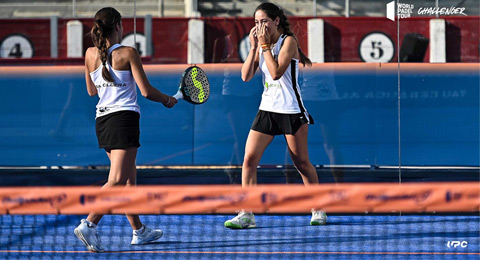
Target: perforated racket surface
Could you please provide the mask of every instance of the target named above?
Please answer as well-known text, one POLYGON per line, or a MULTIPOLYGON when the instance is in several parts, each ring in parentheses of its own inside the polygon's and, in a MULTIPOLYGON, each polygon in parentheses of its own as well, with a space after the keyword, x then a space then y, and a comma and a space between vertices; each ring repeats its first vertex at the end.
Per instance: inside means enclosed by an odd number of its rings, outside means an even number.
POLYGON ((177 99, 183 99, 188 102, 194 104, 203 104, 208 100, 210 92, 210 87, 208 79, 205 73, 200 67, 196 66, 191 66, 185 70, 181 77, 178 93, 173 96, 177 99))

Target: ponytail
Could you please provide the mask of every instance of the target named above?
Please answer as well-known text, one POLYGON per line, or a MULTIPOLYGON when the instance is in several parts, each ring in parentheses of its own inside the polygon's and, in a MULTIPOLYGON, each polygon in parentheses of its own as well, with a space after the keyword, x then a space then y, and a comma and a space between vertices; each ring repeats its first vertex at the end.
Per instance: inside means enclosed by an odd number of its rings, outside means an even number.
POLYGON ((286 35, 291 36, 295 39, 299 53, 300 57, 300 61, 303 65, 304 67, 306 66, 310 67, 312 66, 312 62, 311 61, 301 50, 298 39, 290 29, 290 25, 282 9, 278 9, 280 10, 279 19, 280 17, 279 27, 283 28, 283 33, 286 35))
POLYGON ((120 23, 121 17, 120 13, 113 8, 109 7, 100 9, 95 16, 94 24, 90 32, 91 38, 95 46, 100 52, 100 59, 103 66, 102 71, 102 75, 103 79, 109 82, 115 82, 107 67, 107 61, 109 58, 107 43, 107 39, 113 31, 118 23, 120 23))

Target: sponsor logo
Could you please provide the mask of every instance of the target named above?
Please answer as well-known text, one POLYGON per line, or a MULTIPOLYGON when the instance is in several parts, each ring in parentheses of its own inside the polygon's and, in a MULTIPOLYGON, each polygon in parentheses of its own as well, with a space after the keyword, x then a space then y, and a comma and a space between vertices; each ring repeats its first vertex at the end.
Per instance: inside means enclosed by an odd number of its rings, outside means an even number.
POLYGON ((105 87, 103 88, 112 87, 125 87, 127 86, 126 83, 119 83, 111 82, 108 82, 104 83, 100 85, 95 85, 96 88, 100 88, 105 87))
POLYGON ((448 8, 446 7, 420 7, 418 11, 419 16, 420 15, 427 15, 431 16, 436 15, 444 16, 453 15, 461 15, 466 16, 468 15, 464 13, 465 9, 464 7, 456 7, 452 6, 448 8))
POLYGON ((332 190, 334 191, 330 191, 329 194, 332 201, 347 201, 349 198, 347 191, 343 190, 332 190))
POLYGON ((397 16, 399 19, 403 19, 411 17, 412 12, 413 14, 414 5, 412 4, 401 3, 397 3, 397 16))
POLYGON ((370 201, 393 201, 410 200, 414 201, 417 203, 423 202, 429 198, 432 192, 433 191, 429 190, 424 192, 409 194, 389 195, 384 194, 380 195, 370 194, 366 195, 365 200, 370 201))
POLYGON ((65 193, 62 194, 54 196, 48 196, 42 197, 44 196, 34 197, 11 197, 7 196, 2 198, 2 204, 17 204, 21 206, 26 204, 47 203, 51 205, 53 207, 55 207, 62 203, 66 200, 67 196, 65 193))
POLYGON ((412 12, 413 14, 414 5, 412 4, 401 3, 397 3, 397 11, 395 16, 395 1, 390 1, 386 6, 387 13, 386 16, 389 20, 394 21, 395 21, 395 17, 396 15, 399 19, 403 19, 411 17, 412 12))
POLYGON ((466 248, 468 246, 468 242, 466 241, 448 241, 447 243, 447 247, 450 248, 455 248, 459 247, 466 248))
POLYGON ((445 196, 446 202, 456 201, 461 199, 463 197, 463 193, 459 192, 455 192, 447 191, 445 196))
POLYGON ((270 84, 267 82, 265 82, 265 88, 281 88, 280 84, 274 83, 270 83, 270 84))
MULTIPOLYGON (((424 16, 426 15, 431 16, 435 15, 444 16, 455 15, 459 15, 468 16, 465 12, 466 8, 464 7, 458 7, 454 6, 448 7, 441 7, 435 6, 437 7, 419 7, 417 11, 417 15, 424 16)), ((396 13, 395 10, 395 1, 390 1, 386 6, 386 16, 390 21, 395 21, 395 17, 398 17, 400 19, 410 18, 412 14, 415 7, 413 4, 403 3, 398 2, 397 4, 396 13)))
POLYGON ((308 195, 292 196, 286 196, 280 199, 279 200, 277 194, 265 192, 261 194, 261 200, 262 204, 270 204, 282 202, 296 201, 307 200, 312 199, 312 196, 308 195))
MULTIPOLYGON (((445 90, 441 91, 431 90, 409 91, 407 92, 403 90, 400 94, 400 98, 403 100, 438 100, 442 101, 445 100, 460 101, 464 100, 468 97, 466 89, 459 89, 457 90, 445 90)), ((340 93, 340 99, 348 99, 352 100, 361 99, 369 99, 386 100, 397 99, 398 95, 396 91, 380 91, 372 92, 372 91, 364 93, 358 92, 350 92, 347 91, 340 93)))
POLYGON ((468 194, 461 192, 447 191, 445 197, 446 202, 451 202, 461 200, 462 198, 466 198, 468 200, 475 199, 479 199, 480 197, 480 193, 468 193, 468 194))
POLYGON ((80 194, 80 202, 83 206, 84 205, 88 203, 90 204, 95 202, 96 198, 96 196, 94 195, 86 195, 82 194, 81 196, 80 194))
POLYGON ((149 192, 148 194, 147 192, 147 200, 151 202, 152 201, 162 201, 167 197, 167 193, 163 192, 165 193, 153 193, 149 192))
POLYGON ((96 201, 107 202, 122 203, 129 202, 132 200, 128 197, 114 196, 103 196, 91 195, 87 195, 81 194, 80 197, 80 203, 83 205, 96 203, 96 201))
POLYGON ((232 205, 237 204, 243 201, 244 201, 247 196, 246 193, 240 193, 242 194, 227 196, 222 196, 224 195, 216 196, 206 196, 202 195, 198 196, 185 196, 182 200, 183 202, 196 201, 202 202, 211 201, 221 201, 230 202, 232 205))
POLYGON ((386 11, 387 9, 386 13, 387 13, 386 15, 387 19, 394 21, 395 21, 395 1, 393 1, 389 2, 386 6, 386 11))
POLYGON ((261 200, 262 204, 269 204, 276 203, 278 201, 277 196, 276 194, 272 193, 265 192, 261 194, 261 200))

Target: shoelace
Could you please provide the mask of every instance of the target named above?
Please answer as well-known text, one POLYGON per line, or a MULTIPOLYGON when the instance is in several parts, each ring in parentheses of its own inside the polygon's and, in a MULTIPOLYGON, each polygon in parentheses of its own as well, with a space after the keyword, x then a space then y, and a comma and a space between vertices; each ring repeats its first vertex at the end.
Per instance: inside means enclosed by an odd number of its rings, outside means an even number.
POLYGON ((137 236, 145 235, 149 232, 146 228, 142 231, 143 232, 137 231, 133 234, 137 236))
POLYGON ((239 214, 241 215, 237 215, 235 218, 234 216, 234 220, 239 221, 244 221, 242 219, 244 215, 245 214, 239 214))

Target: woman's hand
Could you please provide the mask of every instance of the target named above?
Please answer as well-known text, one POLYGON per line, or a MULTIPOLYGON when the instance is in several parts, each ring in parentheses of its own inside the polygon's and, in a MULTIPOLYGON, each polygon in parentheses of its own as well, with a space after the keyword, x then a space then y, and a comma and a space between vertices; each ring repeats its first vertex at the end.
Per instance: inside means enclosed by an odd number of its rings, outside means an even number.
POLYGON ((250 30, 249 37, 251 45, 252 50, 253 49, 257 49, 258 42, 257 37, 257 28, 256 26, 254 27, 250 30))
POLYGON ((267 28, 266 23, 262 23, 258 29, 257 30, 257 35, 259 45, 270 44, 270 36, 268 30, 268 26, 267 28))
POLYGON ((165 100, 167 101, 163 103, 164 106, 168 108, 172 108, 174 105, 178 103, 178 100, 175 98, 171 96, 168 96, 167 100, 165 100))

